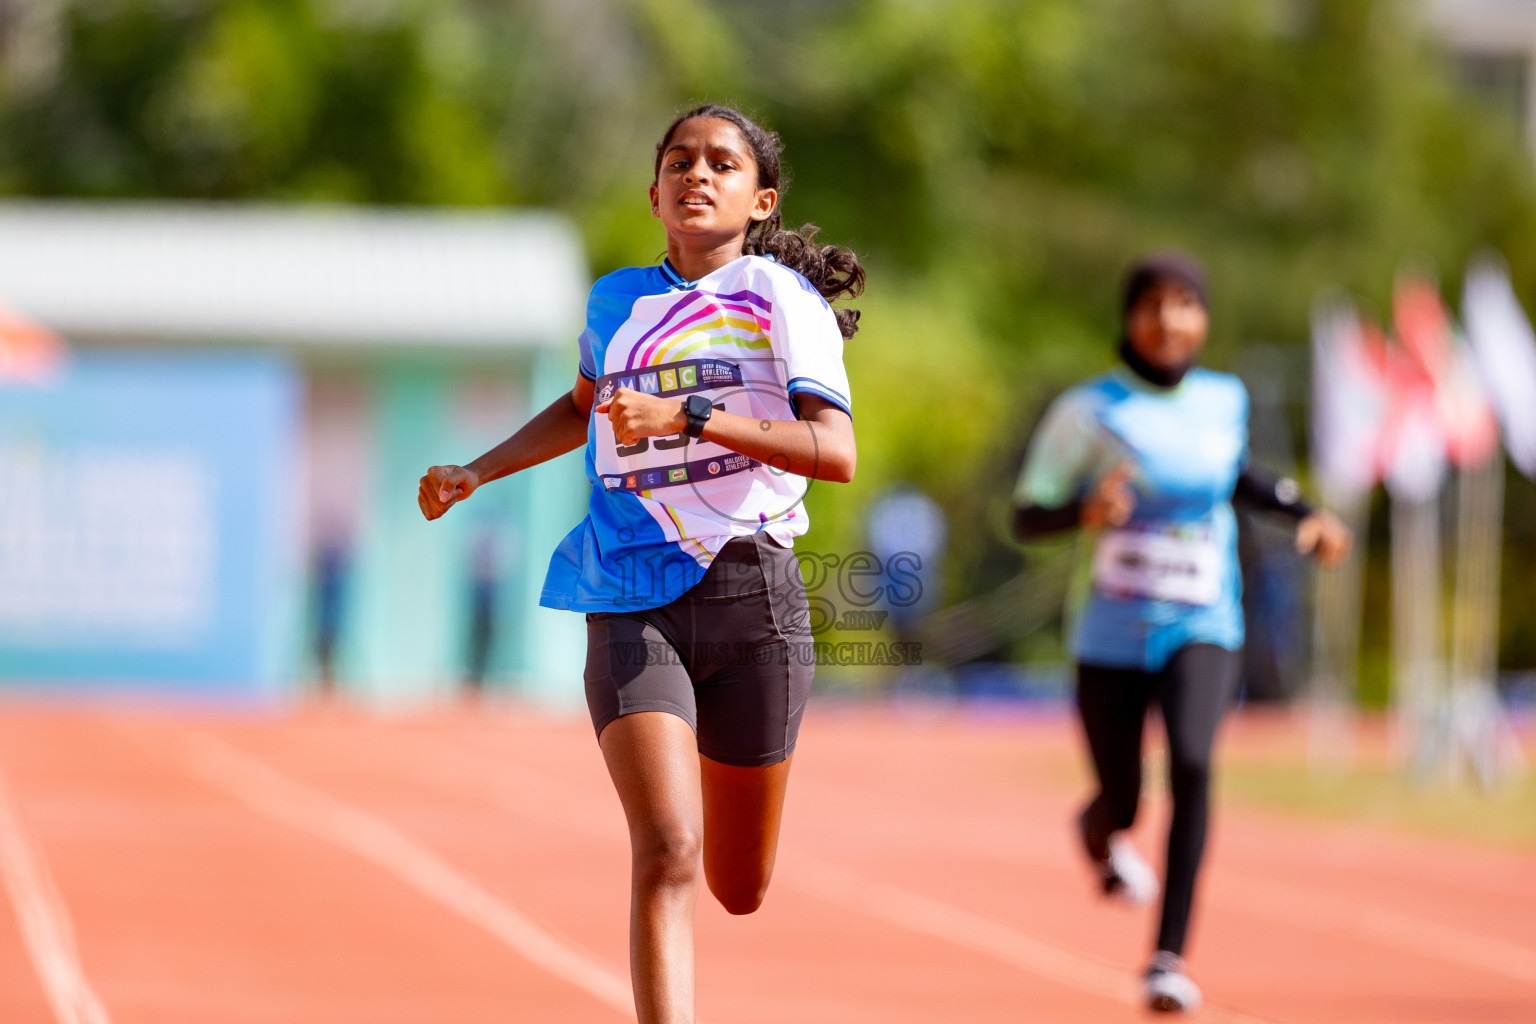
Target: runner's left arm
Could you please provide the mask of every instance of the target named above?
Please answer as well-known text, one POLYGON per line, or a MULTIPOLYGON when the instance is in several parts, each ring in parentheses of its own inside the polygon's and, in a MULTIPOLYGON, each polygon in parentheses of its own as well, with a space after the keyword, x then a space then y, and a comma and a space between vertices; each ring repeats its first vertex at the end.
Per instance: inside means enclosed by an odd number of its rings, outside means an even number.
POLYGON ((1296 482, 1288 477, 1281 477, 1250 461, 1244 467, 1237 478, 1231 498, 1232 502, 1259 511, 1278 512, 1299 521, 1312 514, 1315 510, 1302 499, 1300 489, 1296 482))
MULTIPOLYGON (((762 277, 761 283, 772 299, 769 329, 773 359, 780 363, 784 393, 794 412, 796 419, 755 418, 717 408, 703 428, 702 438, 767 465, 773 470, 831 482, 851 482, 856 468, 857 452, 850 410, 848 380, 842 358, 844 341, 831 306, 807 283, 790 284, 780 271, 762 277)), ((683 402, 620 387, 609 402, 597 405, 596 414, 608 416, 620 445, 631 445, 641 438, 675 434, 686 428, 683 402)))
MULTIPOLYGON (((702 438, 754 459, 779 471, 832 482, 849 482, 853 479, 857 460, 855 436, 850 416, 835 403, 804 391, 796 396, 797 420, 760 419, 718 410, 706 422, 702 438)), ((620 445, 633 445, 639 438, 678 434, 688 425, 682 402, 621 388, 608 403, 597 405, 595 413, 608 416, 620 445)))
POLYGON ((1315 509, 1301 498, 1299 486, 1291 478, 1279 477, 1249 461, 1237 478, 1232 497, 1234 503, 1261 511, 1275 512, 1291 517, 1297 523, 1296 546, 1299 553, 1314 556, 1325 566, 1336 565, 1346 557, 1352 545, 1352 532, 1332 513, 1325 509, 1315 509))

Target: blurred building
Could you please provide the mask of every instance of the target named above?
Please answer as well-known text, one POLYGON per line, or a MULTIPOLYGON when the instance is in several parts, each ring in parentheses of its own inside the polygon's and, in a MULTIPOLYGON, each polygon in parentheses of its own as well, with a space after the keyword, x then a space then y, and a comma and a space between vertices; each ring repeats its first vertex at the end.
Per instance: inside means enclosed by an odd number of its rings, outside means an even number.
POLYGON ((1536 149, 1536 3, 1531 0, 1424 0, 1425 16, 1430 29, 1447 44, 1455 62, 1455 69, 1463 83, 1506 112, 1519 125, 1529 145, 1536 149))
POLYGON ((536 607, 547 555, 583 512, 586 488, 578 452, 491 487, 435 524, 425 523, 416 505, 417 479, 430 463, 466 461, 506 436, 532 412, 571 386, 587 279, 580 242, 570 225, 554 215, 383 211, 340 208, 29 202, 0 203, 0 302, 68 339, 72 354, 58 378, 40 385, 0 384, 0 679, 9 685, 165 688, 270 699, 329 678, 337 689, 370 699, 411 700, 445 694, 467 677, 549 699, 578 700, 584 634, 580 617, 536 607))

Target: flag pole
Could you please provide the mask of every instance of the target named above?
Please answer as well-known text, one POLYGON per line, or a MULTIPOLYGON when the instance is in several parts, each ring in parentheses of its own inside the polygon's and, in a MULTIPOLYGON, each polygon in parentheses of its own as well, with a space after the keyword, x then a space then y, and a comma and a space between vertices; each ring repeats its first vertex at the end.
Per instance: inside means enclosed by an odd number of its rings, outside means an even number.
MULTIPOLYGON (((1459 567, 1455 633, 1458 648, 1453 667, 1449 717, 1452 750, 1451 775, 1469 771, 1485 789, 1519 778, 1525 772, 1525 759, 1497 692, 1499 601, 1505 479, 1504 453, 1496 444, 1484 463, 1465 470, 1458 517, 1465 564, 1459 567)), ((1484 254, 1469 268, 1464 287, 1463 310, 1472 367, 1495 417, 1509 458, 1527 478, 1536 478, 1536 333, 1515 295, 1504 264, 1495 254, 1484 254)))
MULTIPOLYGON (((1355 756, 1355 699, 1358 691, 1357 670, 1363 608, 1363 585, 1367 546, 1361 542, 1352 547, 1344 563, 1327 572, 1315 573, 1315 596, 1313 614, 1313 667, 1308 690, 1309 765, 1316 774, 1339 775, 1353 767, 1355 756)), ((1320 489, 1325 505, 1336 513, 1355 536, 1363 539, 1369 522, 1369 491, 1335 489, 1325 486, 1320 489)))
POLYGON ((1523 760, 1500 703, 1496 685, 1504 461, 1500 451, 1483 463, 1463 470, 1458 479, 1458 558, 1456 597, 1453 608, 1453 644, 1450 693, 1446 710, 1448 748, 1445 767, 1453 781, 1468 771, 1487 790, 1521 771, 1523 760))
POLYGON ((1314 576, 1312 668, 1307 691, 1309 763, 1314 773, 1336 775, 1350 769, 1355 755, 1355 703, 1357 695, 1357 669, 1363 612, 1363 590, 1370 497, 1378 478, 1378 448, 1385 397, 1384 381, 1367 348, 1362 322, 1352 304, 1341 295, 1320 297, 1312 316, 1313 385, 1310 424, 1313 471, 1321 498, 1362 542, 1355 545, 1342 566, 1314 576))

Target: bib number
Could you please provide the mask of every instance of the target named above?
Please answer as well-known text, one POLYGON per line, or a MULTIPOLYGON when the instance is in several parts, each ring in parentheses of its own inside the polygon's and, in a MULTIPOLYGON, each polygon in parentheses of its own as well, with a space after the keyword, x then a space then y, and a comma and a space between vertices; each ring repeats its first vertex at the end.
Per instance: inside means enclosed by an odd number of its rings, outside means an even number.
POLYGON ((1113 595, 1200 605, 1213 605, 1220 595, 1222 561, 1218 547, 1208 532, 1193 537, 1159 532, 1123 530, 1106 530, 1099 537, 1093 560, 1093 578, 1096 589, 1113 595))

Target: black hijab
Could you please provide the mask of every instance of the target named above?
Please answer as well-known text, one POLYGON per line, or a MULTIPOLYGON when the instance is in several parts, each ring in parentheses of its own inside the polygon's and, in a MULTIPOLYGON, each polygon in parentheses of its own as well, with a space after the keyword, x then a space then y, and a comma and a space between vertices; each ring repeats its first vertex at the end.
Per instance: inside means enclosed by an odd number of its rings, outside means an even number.
POLYGON ((1172 283, 1185 288, 1194 294, 1202 306, 1208 308, 1206 275, 1203 266, 1191 256, 1178 252, 1161 252, 1143 257, 1132 265, 1124 278, 1121 309, 1122 325, 1118 354, 1131 370, 1144 380, 1156 386, 1167 388, 1177 385, 1195 362, 1193 358, 1183 365, 1172 368, 1154 366, 1137 354, 1131 345, 1126 325, 1130 312, 1143 293, 1159 284, 1172 283))

